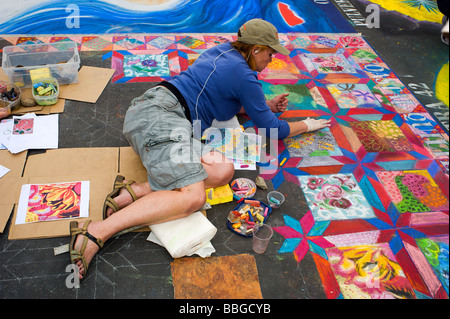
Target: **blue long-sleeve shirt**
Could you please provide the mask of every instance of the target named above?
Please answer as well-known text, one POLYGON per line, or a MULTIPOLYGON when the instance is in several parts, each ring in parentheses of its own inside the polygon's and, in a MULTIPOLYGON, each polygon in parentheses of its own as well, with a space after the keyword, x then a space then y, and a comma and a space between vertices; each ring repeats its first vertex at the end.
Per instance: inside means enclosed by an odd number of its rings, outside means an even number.
POLYGON ((290 128, 286 121, 278 119, 270 109, 266 102, 262 87, 258 81, 256 73, 252 71, 242 55, 232 47, 231 43, 225 43, 216 46, 206 51, 185 71, 175 76, 169 81, 178 89, 185 99, 190 109, 192 121, 200 120, 202 132, 211 126, 213 120, 224 121, 230 120, 243 106, 247 114, 257 127, 266 129, 268 135, 271 127, 278 129, 278 139, 284 139, 290 134, 290 128))

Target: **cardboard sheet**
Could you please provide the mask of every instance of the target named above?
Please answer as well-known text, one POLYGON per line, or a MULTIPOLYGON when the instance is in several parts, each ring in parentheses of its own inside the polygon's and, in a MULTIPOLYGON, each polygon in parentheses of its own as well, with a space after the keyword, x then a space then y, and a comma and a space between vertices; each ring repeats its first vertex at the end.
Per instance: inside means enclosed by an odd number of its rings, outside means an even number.
MULTIPOLYGON (((90 181, 90 188, 89 219, 96 220, 102 220, 102 209, 106 195, 112 190, 114 181, 117 174, 121 174, 128 180, 133 180, 137 182, 147 182, 147 173, 138 156, 131 147, 123 147, 119 148, 85 148, 48 150, 44 153, 29 156, 24 169, 25 157, 22 164, 7 150, 0 151, 0 163, 12 170, 0 180, 0 226, 2 222, 6 224, 14 205, 19 201, 21 186, 25 184, 39 184, 78 181, 90 181), (9 202, 1 200, 3 197, 8 198, 9 202)), ((15 225, 17 206, 16 204, 9 233, 9 240, 60 237, 69 236, 69 228, 70 220, 47 221, 19 225, 15 225)), ((139 231, 150 231, 147 226, 139 231)), ((15 156, 27 156, 25 152, 15 156)))
POLYGON ((0 233, 3 233, 5 227, 12 212, 15 203, 17 203, 19 198, 19 191, 21 184, 21 177, 27 156, 27 152, 23 152, 15 155, 6 150, 0 150, 0 164, 10 170, 7 174, 0 178, 0 233))
POLYGON ((93 67, 87 66, 83 66, 79 72, 79 79, 78 83, 67 85, 60 85, 60 98, 79 101, 91 103, 96 103, 115 71, 112 69, 93 67))
MULTIPOLYGON (((119 153, 119 148, 80 148, 76 149, 63 149, 49 150, 45 153, 33 155, 28 158, 25 168, 23 178, 18 183, 15 197, 19 196, 21 185, 26 184, 37 184, 52 183, 83 180, 90 181, 90 190, 89 219, 96 220, 102 220, 102 208, 106 196, 112 189, 115 177, 118 173, 119 153)), ((68 236, 70 220, 62 220, 58 221, 49 221, 18 225, 11 223, 9 235, 9 240, 20 239, 44 238, 68 236)), ((16 218, 17 205, 16 206, 13 222, 16 218)))
POLYGON ((121 175, 125 177, 126 180, 133 180, 139 183, 146 182, 148 179, 146 170, 141 161, 140 158, 134 151, 131 147, 121 147, 120 152, 119 171, 121 175))

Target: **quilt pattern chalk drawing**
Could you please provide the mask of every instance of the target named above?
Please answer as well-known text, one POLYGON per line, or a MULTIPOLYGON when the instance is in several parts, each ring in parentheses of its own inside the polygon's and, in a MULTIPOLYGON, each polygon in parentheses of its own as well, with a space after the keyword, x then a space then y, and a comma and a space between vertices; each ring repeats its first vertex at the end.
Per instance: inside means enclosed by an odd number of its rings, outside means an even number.
MULTIPOLYGON (((293 196, 306 201, 309 210, 296 218, 289 216, 298 212, 285 211, 283 217, 284 225, 274 227, 275 235, 283 239, 278 252, 282 254, 292 254, 299 264, 307 255, 314 261, 327 298, 425 298, 448 299, 449 154, 448 133, 421 104, 361 35, 350 33, 279 33, 280 40, 292 53, 287 57, 276 54, 268 68, 257 75, 267 99, 279 94, 290 93, 288 111, 275 116, 288 121, 302 120, 308 117, 331 120, 330 128, 279 141, 266 142, 279 151, 272 154, 261 154, 258 164, 261 176, 275 189, 285 189, 286 184, 295 190, 293 196)), ((235 33, 194 33, 172 34, 162 32, 153 34, 133 33, 118 35, 13 36, 2 38, 13 45, 75 41, 80 51, 100 50, 104 52, 103 59, 111 61, 111 67, 116 70, 112 83, 155 82, 167 80, 185 70, 208 48, 238 39, 235 33), (164 57, 164 63, 152 68, 157 57, 164 57), (133 64, 147 69, 142 73, 131 68, 133 64)), ((238 145, 221 134, 219 147, 230 150, 238 145)), ((253 121, 243 122, 245 128, 254 126, 253 121)), ((231 156, 246 155, 245 148, 242 153, 235 153, 231 156)))

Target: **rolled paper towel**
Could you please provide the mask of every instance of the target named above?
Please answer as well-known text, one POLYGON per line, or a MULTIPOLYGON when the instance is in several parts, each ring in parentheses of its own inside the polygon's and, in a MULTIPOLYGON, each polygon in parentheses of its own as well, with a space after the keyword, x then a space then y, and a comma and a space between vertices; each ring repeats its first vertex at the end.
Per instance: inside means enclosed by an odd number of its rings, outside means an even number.
POLYGON ((201 212, 196 212, 187 217, 168 222, 163 223, 150 226, 151 231, 159 240, 173 258, 180 258, 184 256, 189 256, 205 245, 215 236, 217 229, 201 212))

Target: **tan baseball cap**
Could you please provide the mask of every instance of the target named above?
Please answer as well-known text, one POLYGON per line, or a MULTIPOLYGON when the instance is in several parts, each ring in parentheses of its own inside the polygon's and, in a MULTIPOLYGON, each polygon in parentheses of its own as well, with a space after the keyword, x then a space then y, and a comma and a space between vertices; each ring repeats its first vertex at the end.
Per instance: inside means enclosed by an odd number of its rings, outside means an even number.
POLYGON ((280 53, 287 56, 290 54, 290 51, 280 44, 278 36, 278 32, 276 28, 271 23, 266 21, 262 19, 253 19, 248 21, 243 25, 239 28, 240 34, 237 40, 247 44, 268 46, 280 53))

